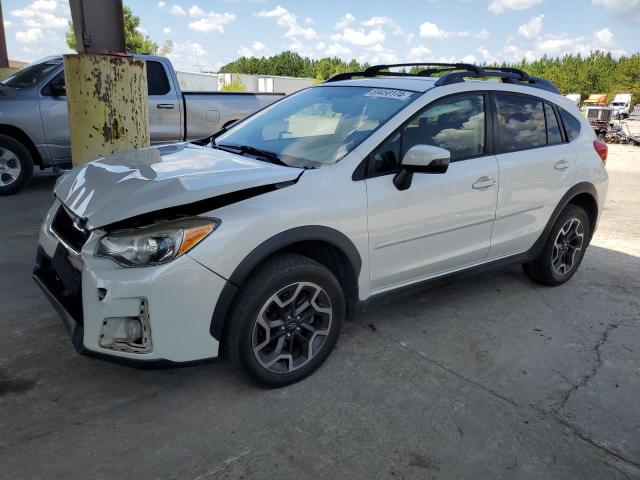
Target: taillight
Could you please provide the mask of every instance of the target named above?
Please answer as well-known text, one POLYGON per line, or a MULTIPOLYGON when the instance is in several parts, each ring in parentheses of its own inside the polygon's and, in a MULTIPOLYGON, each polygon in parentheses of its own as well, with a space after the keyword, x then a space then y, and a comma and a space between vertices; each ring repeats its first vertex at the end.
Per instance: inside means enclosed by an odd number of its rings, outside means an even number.
POLYGON ((606 164, 608 153, 608 146, 604 142, 597 140, 596 139, 593 143, 594 148, 599 156, 601 158, 602 162, 606 164))

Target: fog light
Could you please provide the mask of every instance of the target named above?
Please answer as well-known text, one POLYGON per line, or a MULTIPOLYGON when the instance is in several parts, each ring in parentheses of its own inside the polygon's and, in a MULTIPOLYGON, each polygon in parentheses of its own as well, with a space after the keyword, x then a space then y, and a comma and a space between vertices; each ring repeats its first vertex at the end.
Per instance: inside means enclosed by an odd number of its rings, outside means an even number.
POLYGON ((125 332, 127 336, 128 341, 135 343, 140 343, 142 339, 142 327, 141 322, 137 319, 131 318, 127 318, 125 325, 125 332))

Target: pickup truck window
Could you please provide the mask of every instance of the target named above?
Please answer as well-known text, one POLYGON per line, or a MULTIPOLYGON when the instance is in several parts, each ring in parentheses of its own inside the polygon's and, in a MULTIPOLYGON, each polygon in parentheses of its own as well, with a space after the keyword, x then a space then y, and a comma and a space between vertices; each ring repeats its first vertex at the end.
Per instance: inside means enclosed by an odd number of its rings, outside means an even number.
POLYGON ((32 65, 21 70, 1 83, 6 86, 19 89, 24 88, 28 88, 36 85, 45 77, 60 65, 60 62, 45 62, 32 65))
MULTIPOLYGON (((165 95, 170 92, 170 84, 164 68, 160 62, 151 61, 147 61, 147 73, 148 95, 165 95)), ((49 84, 59 84, 60 88, 64 89, 65 85, 64 75, 62 71, 59 75, 56 75, 49 84)), ((51 95, 51 91, 46 90, 42 93, 46 95, 51 95)), ((51 70, 50 68, 47 72, 42 74, 39 78, 44 76, 51 70)), ((44 65, 42 63, 36 66, 44 65)), ((59 64, 53 64, 54 67, 59 64)), ((34 84, 38 83, 37 80, 34 84)), ((16 76, 9 79, 10 80, 16 76)))
POLYGON ((231 147, 250 147, 275 154, 287 165, 299 167, 321 167, 331 165, 339 161, 399 111, 411 103, 419 95, 415 92, 393 89, 362 87, 318 86, 301 91, 280 101, 240 123, 216 139, 216 144, 231 147))
POLYGON ((166 95, 170 90, 170 85, 164 68, 160 62, 151 61, 147 61, 147 72, 148 94, 151 95, 166 95))

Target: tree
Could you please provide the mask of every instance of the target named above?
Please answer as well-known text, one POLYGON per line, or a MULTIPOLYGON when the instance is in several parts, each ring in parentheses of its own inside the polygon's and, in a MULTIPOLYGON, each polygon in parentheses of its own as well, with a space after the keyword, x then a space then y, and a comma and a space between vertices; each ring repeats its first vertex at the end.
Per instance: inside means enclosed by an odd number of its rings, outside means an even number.
POLYGON ((246 87, 241 80, 238 75, 232 75, 232 80, 228 83, 224 83, 220 91, 227 92, 246 92, 246 87))
MULTIPOLYGON (((123 10, 125 37, 126 52, 133 54, 148 53, 152 54, 158 52, 158 45, 147 36, 142 34, 138 29, 141 19, 133 14, 129 6, 124 6, 123 10)), ((66 34, 66 40, 67 44, 70 49, 76 50, 76 41, 72 23, 69 21, 69 28, 66 34)))

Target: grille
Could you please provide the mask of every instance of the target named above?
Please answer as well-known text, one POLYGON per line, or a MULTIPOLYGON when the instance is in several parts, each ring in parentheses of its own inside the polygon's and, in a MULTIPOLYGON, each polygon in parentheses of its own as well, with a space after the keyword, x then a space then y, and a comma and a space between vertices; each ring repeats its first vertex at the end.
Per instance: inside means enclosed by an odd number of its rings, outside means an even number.
POLYGON ((76 225, 72 217, 63 206, 60 206, 54 217, 51 227, 52 231, 66 244, 76 252, 80 252, 83 246, 89 238, 90 232, 76 225))

